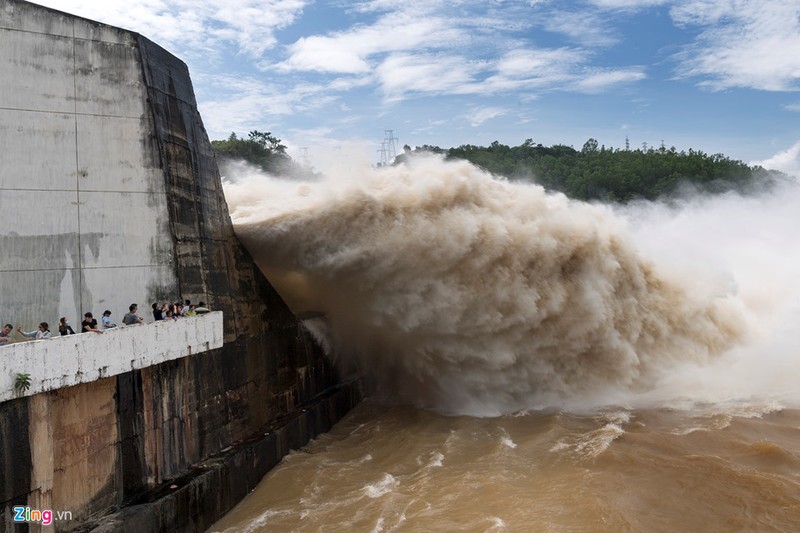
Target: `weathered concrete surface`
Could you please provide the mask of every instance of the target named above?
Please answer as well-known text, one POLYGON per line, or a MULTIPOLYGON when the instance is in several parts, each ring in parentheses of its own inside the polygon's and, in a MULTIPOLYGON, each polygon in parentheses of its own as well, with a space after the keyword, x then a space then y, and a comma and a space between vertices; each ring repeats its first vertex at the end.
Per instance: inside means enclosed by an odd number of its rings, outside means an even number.
POLYGON ((42 320, 54 325, 62 315, 78 323, 86 310, 99 315, 107 307, 120 317, 132 301, 144 306, 155 300, 180 300, 163 173, 154 142, 152 116, 147 105, 147 89, 143 81, 136 34, 16 1, 0 0, 0 87, 0 153, 4 154, 0 177, 0 250, 0 320, 33 329, 42 320))
MULTIPOLYGON (((212 151, 197 109, 186 65, 142 36, 16 0, 0 0, 0 143, 0 153, 14 153, 0 168, 0 320, 32 328, 42 320, 55 324, 59 316, 69 316, 75 324, 84 311, 111 309, 118 318, 134 300, 144 312, 151 301, 202 300, 223 313, 223 347, 126 371, 117 375, 0 403, 0 528, 12 529, 10 510, 15 504, 73 512, 73 521, 55 524, 55 531, 82 530, 103 523, 106 530, 197 531, 212 523, 241 498, 284 453, 326 430, 359 399, 357 385, 342 386, 338 375, 252 261, 233 233, 212 151)), ((103 368, 103 354, 97 354, 87 368, 103 368)), ((114 349, 130 353, 137 340, 114 349)))
POLYGON ((31 377, 31 387, 21 395, 26 396, 97 380, 194 354, 222 347, 222 332, 223 317, 220 311, 174 321, 161 321, 132 326, 122 326, 108 330, 100 334, 94 333, 53 337, 47 340, 23 342, 0 347, 0 402, 12 399, 20 394, 14 391, 15 373, 28 373, 31 377))
POLYGON ((258 437, 236 444, 232 448, 199 463, 183 477, 169 482, 143 495, 135 502, 119 512, 100 519, 91 531, 95 533, 123 532, 128 533, 153 533, 165 531, 204 531, 211 526, 255 487, 266 473, 277 464, 291 450, 300 448, 318 434, 327 431, 359 401, 361 394, 357 383, 353 382, 326 395, 273 426, 265 426, 258 437))
MULTIPOLYGON (((113 483, 117 473, 118 425, 115 401, 116 380, 112 378, 57 391, 49 396, 50 418, 32 419, 32 431, 49 434, 53 440, 49 447, 40 442, 39 446, 45 450, 44 460, 48 461, 51 450, 53 466, 50 499, 52 508, 69 510, 100 509, 112 506, 116 501, 114 493, 104 488, 113 483)), ((33 485, 46 489, 50 472, 41 472, 47 476, 43 479, 32 478, 33 485)), ((35 456, 34 465, 41 460, 35 456)))

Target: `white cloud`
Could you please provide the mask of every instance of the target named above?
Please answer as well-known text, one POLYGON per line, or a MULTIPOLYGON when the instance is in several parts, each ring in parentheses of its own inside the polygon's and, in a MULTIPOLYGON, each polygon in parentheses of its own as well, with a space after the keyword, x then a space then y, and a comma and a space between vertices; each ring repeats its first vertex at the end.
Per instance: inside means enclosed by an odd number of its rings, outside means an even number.
POLYGON ((473 109, 466 118, 470 123, 474 128, 479 126, 488 120, 507 114, 509 110, 499 107, 482 107, 484 108, 473 109))
POLYGON ((788 104, 784 106, 784 109, 790 111, 796 112, 800 112, 800 102, 793 102, 795 103, 788 104))
POLYGON ((559 48, 561 49, 519 49, 510 51, 497 61, 494 67, 495 73, 484 81, 482 89, 486 93, 492 93, 525 89, 532 89, 545 90, 558 87, 567 87, 575 78, 575 73, 586 60, 584 53, 575 49, 559 48))
POLYGON ((328 88, 333 91, 339 91, 343 92, 362 87, 375 83, 371 76, 352 76, 350 77, 340 77, 334 79, 328 83, 328 88))
POLYGON ((452 122, 449 120, 443 120, 430 120, 424 123, 415 122, 416 128, 410 131, 410 134, 415 135, 420 135, 429 134, 433 132, 440 127, 445 125, 449 126, 452 122))
POLYGON ((728 17, 728 13, 734 9, 734 5, 730 2, 711 0, 685 0, 681 2, 677 2, 670 8, 670 13, 674 21, 678 24, 712 25, 720 23, 724 19, 728 17))
POLYGON ((701 85, 716 90, 739 87, 773 91, 797 90, 800 86, 800 3, 795 0, 746 0, 722 2, 707 0, 688 0, 675 5, 671 10, 672 19, 679 25, 690 26, 697 25, 706 27, 699 35, 694 43, 675 56, 679 63, 678 74, 683 77, 702 77, 701 85))
POLYGON ((598 93, 616 86, 645 79, 646 75, 643 67, 633 67, 614 69, 587 68, 590 56, 585 52, 578 49, 562 49, 515 50, 508 53, 496 64, 497 74, 487 79, 484 84, 485 92, 494 92, 504 90, 531 89, 548 90, 569 90, 586 93, 598 93))
POLYGON ((610 29, 607 19, 603 13, 592 11, 556 11, 548 14, 544 19, 543 27, 549 31, 564 34, 572 39, 585 45, 605 47, 613 45, 619 41, 619 37, 610 29))
MULTIPOLYGON (((370 0, 366 1, 359 1, 343 2, 347 5, 354 11, 361 13, 392 11, 398 10, 398 2, 395 0, 370 0)), ((416 0, 402 6, 402 9, 409 10, 414 10, 414 12, 420 14, 434 11, 449 4, 458 4, 457 0, 416 0)))
POLYGON ((360 40, 357 36, 351 35, 346 38, 338 38, 313 36, 302 38, 288 48, 292 54, 287 60, 277 65, 277 69, 285 71, 299 70, 355 74, 368 72, 371 68, 364 57, 374 50, 365 50, 365 42, 360 40))
POLYGON ((363 22, 343 31, 303 37, 287 47, 289 57, 273 66, 280 72, 346 74, 353 77, 336 79, 335 85, 345 91, 349 83, 364 85, 376 83, 387 102, 396 102, 414 94, 458 95, 471 94, 493 94, 521 90, 576 90, 582 92, 599 92, 613 85, 644 79, 643 69, 636 67, 610 69, 586 68, 594 54, 583 48, 571 47, 538 48, 513 35, 537 23, 587 45, 609 45, 617 40, 596 13, 538 11, 540 7, 519 2, 492 3, 477 5, 473 2, 457 0, 432 0, 410 3, 399 8, 395 2, 376 0, 349 5, 351 10, 378 16, 371 22, 363 22))
POLYGON ((647 77, 642 67, 634 67, 626 69, 595 71, 576 81, 574 86, 577 91, 592 94, 602 92, 611 87, 642 80, 647 77))
POLYGON ((239 76, 221 76, 205 77, 201 76, 200 81, 215 89, 198 104, 210 137, 215 138, 227 137, 231 131, 238 132, 248 131, 254 128, 265 128, 264 123, 274 123, 278 117, 315 110, 332 103, 336 98, 325 85, 302 83, 286 86, 264 82, 256 78, 239 76))
POLYGON ((137 32, 161 45, 186 55, 210 52, 223 43, 233 45, 240 51, 252 57, 256 57, 275 44, 274 31, 291 25, 302 12, 308 0, 227 0, 223 2, 208 0, 130 0, 123 3, 105 0, 36 0, 39 4, 137 32))
POLYGON ((586 58, 586 54, 576 49, 560 48, 558 49, 519 49, 513 50, 504 55, 497 63, 496 68, 499 76, 516 79, 533 78, 546 78, 558 81, 563 79, 567 76, 567 72, 574 66, 584 62, 586 58))
POLYGON ((749 163, 752 165, 759 165, 768 169, 778 170, 794 176, 800 179, 800 140, 786 150, 777 153, 768 159, 761 161, 756 161, 749 163))
POLYGON ((429 55, 418 55, 398 54, 389 57, 377 68, 376 72, 387 101, 395 101, 403 98, 407 93, 458 94, 476 93, 474 82, 475 76, 481 65, 469 63, 459 56, 441 55, 437 56, 429 55))
POLYGON ((322 36, 316 35, 302 38, 288 47, 290 57, 276 66, 282 71, 311 71, 360 74, 371 70, 369 59, 377 54, 417 50, 427 50, 432 48, 449 47, 465 42, 468 38, 466 34, 452 25, 452 20, 434 16, 422 18, 417 18, 406 12, 397 12, 384 16, 371 26, 357 26, 345 31, 322 36))
POLYGON ((612 9, 640 9, 668 3, 671 0, 590 0, 590 3, 601 8, 612 9))
POLYGON ((399 54, 391 55, 376 68, 376 75, 386 100, 395 102, 414 94, 481 95, 490 95, 515 91, 546 91, 569 90, 586 93, 598 93, 620 84, 634 82, 645 78, 644 68, 634 67, 623 69, 586 69, 587 55, 576 49, 561 48, 557 49, 515 49, 496 59, 477 61, 456 55, 423 55, 399 54))

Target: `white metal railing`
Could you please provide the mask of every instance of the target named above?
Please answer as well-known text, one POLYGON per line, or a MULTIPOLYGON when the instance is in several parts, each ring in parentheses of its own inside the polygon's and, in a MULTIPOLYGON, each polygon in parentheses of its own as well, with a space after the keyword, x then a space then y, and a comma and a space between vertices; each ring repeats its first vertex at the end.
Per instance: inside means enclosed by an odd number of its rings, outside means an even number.
POLYGON ((16 343, 0 347, 0 402, 23 396, 28 396, 47 391, 93 381, 221 347, 223 343, 223 313, 218 311, 191 317, 183 317, 177 320, 166 320, 110 329, 100 333, 91 332, 16 343), (14 389, 18 374, 29 374, 30 386, 24 393, 14 389))

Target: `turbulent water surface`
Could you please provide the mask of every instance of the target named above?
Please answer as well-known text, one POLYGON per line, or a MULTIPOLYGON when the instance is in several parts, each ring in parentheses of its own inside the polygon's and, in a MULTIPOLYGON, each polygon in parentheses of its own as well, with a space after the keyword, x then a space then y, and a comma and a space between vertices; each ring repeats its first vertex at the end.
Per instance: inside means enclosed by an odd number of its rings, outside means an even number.
POLYGON ((383 407, 367 401, 325 435, 284 459, 239 506, 213 527, 212 531, 240 532, 273 531, 533 531, 549 532, 692 531, 797 531, 800 516, 800 412, 781 410, 774 404, 751 404, 734 408, 661 409, 649 410, 604 409, 592 414, 528 413, 491 418, 447 417, 409 407, 383 407))
POLYGON ((306 323, 343 371, 362 374, 370 398, 332 431, 284 460, 241 505, 214 527, 214 531, 450 531, 795 531, 800 521, 800 412, 798 331, 800 247, 797 185, 748 199, 733 195, 618 208, 574 202, 536 187, 498 180, 465 163, 423 158, 395 168, 352 172, 307 183, 256 176, 240 177, 225 187, 237 234, 296 312, 315 312, 306 323))

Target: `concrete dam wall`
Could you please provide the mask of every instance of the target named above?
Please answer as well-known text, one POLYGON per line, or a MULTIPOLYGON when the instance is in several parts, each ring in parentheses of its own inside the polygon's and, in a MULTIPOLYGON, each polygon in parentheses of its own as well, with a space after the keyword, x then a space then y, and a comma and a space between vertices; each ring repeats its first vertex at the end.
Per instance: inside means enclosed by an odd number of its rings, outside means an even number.
POLYGON ((112 310, 118 322, 132 301, 147 318, 150 302, 205 301, 214 312, 191 321, 135 326, 118 331, 0 347, 0 526, 1 531, 45 530, 41 523, 15 521, 15 507, 69 512, 69 519, 53 522, 56 531, 202 531, 244 496, 284 454, 329 428, 360 399, 356 383, 344 383, 253 262, 233 233, 214 157, 198 111, 186 65, 141 35, 16 0, 0 0, 0 285, 0 321, 30 330, 43 320, 54 326, 62 315, 77 324, 85 311, 112 310), (9 390, 17 372, 30 374, 31 388, 26 392, 9 390))

